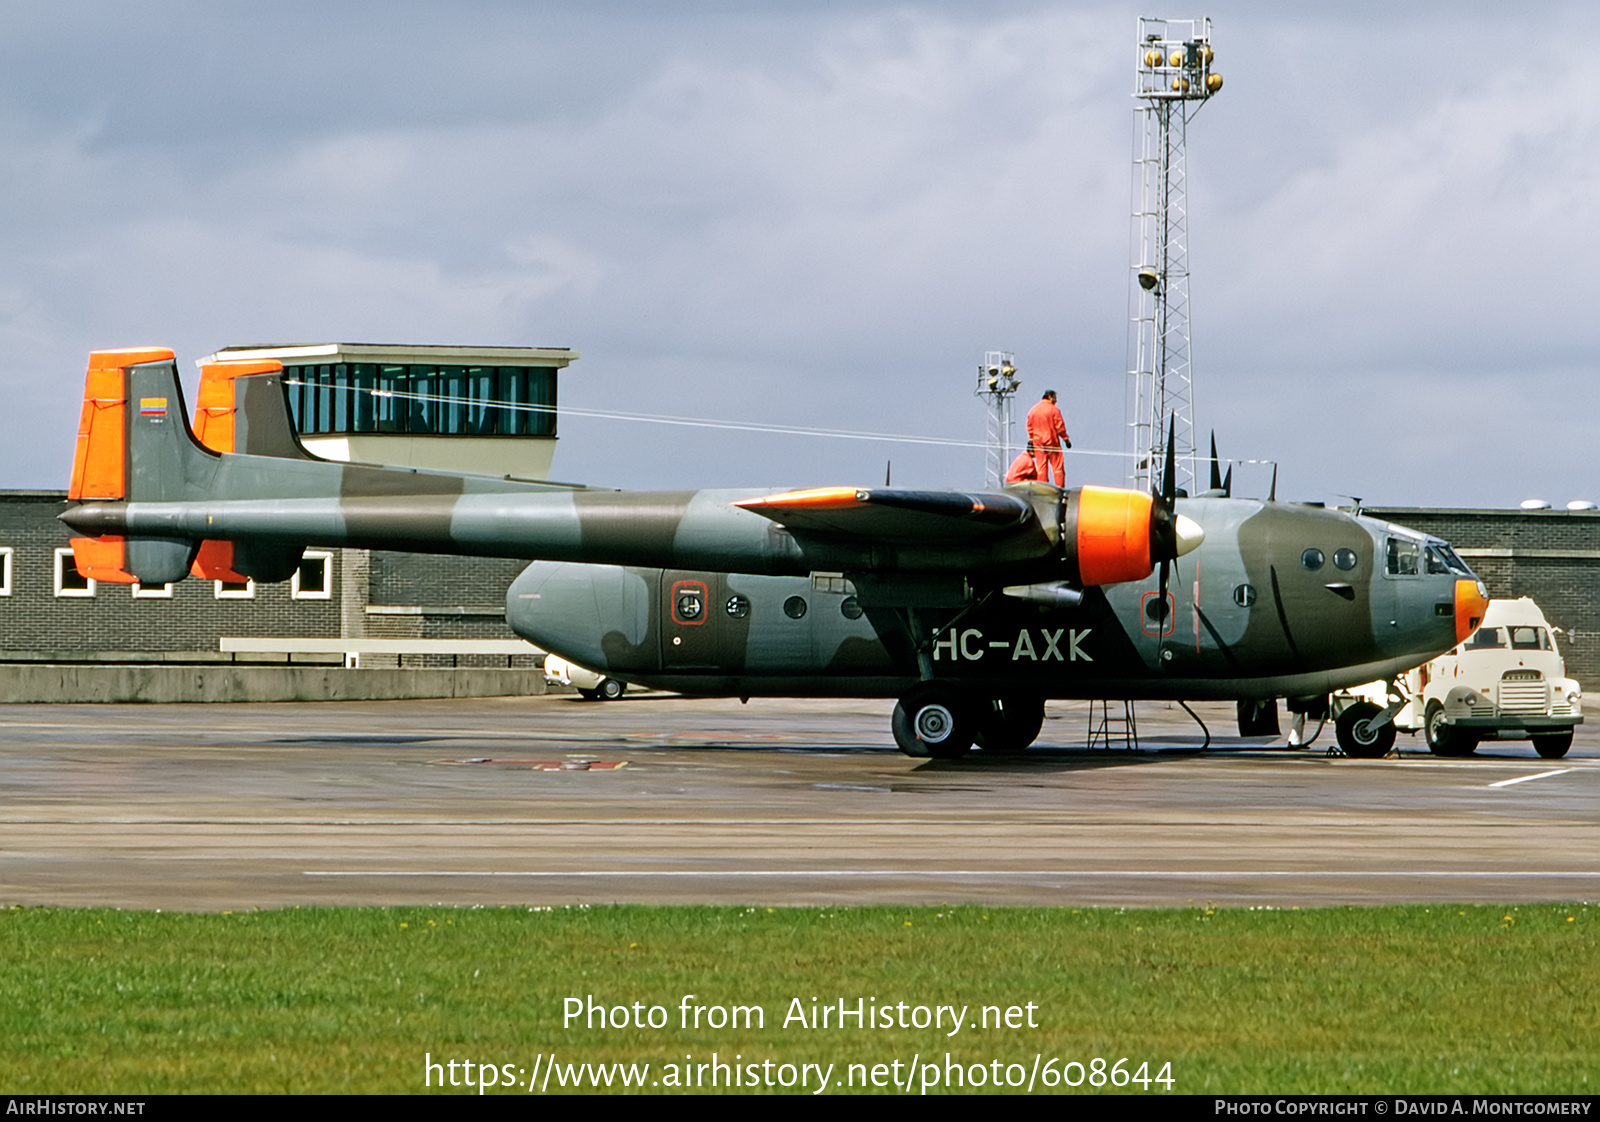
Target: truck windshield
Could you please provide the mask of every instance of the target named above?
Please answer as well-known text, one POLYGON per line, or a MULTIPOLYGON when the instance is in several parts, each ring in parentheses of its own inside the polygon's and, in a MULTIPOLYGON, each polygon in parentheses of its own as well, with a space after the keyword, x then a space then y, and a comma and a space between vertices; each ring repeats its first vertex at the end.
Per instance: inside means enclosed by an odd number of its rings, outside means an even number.
POLYGON ((1552 650, 1552 644, 1548 633, 1544 628, 1528 626, 1510 628, 1512 650, 1552 650))
POLYGON ((1480 627, 1467 641, 1464 645, 1466 650, 1473 650, 1495 648, 1503 648, 1505 644, 1505 638, 1504 629, 1495 627, 1480 627))

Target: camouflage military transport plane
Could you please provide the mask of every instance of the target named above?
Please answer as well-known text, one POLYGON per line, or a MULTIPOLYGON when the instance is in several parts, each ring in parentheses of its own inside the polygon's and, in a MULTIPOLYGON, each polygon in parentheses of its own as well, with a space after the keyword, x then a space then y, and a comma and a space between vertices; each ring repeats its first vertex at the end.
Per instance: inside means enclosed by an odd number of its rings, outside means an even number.
MULTIPOLYGON (((67 510, 79 571, 101 581, 164 583, 185 578, 288 580, 306 547, 352 547, 527 558, 531 563, 506 591, 507 621, 518 634, 552 652, 621 680, 706 696, 894 696, 894 739, 913 757, 1020 751, 1038 736, 1046 698, 1217 699, 1240 701, 1241 733, 1276 731, 1278 697, 1300 712, 1324 712, 1329 691, 1398 675, 1452 647, 1477 627, 1487 598, 1483 586, 1445 543, 1385 522, 1305 505, 1232 498, 1213 461, 1213 489, 1196 497, 1089 486, 1066 490, 1032 482, 978 493, 842 487, 789 491, 618 492, 507 478, 321 461, 297 443, 276 363, 224 363, 205 369, 194 428, 186 417, 172 351, 145 348, 92 354, 67 510)), ((1353 755, 1384 755, 1393 740, 1392 707, 1356 706, 1339 718, 1340 744, 1353 755)))

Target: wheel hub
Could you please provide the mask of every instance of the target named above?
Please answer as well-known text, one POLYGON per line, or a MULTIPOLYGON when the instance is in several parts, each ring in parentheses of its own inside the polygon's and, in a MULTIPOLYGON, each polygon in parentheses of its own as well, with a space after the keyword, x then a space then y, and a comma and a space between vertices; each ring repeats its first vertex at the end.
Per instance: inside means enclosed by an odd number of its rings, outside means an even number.
POLYGON ((939 744, 950 737, 955 727, 955 717, 945 705, 935 703, 926 705, 918 710, 914 723, 915 730, 919 739, 930 744, 939 744))

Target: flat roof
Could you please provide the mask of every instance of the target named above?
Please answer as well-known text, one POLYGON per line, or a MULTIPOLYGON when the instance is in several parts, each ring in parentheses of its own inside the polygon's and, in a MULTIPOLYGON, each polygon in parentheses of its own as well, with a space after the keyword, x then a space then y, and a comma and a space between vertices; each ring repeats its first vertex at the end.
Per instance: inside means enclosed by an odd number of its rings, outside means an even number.
POLYGON ((295 344, 260 344, 225 347, 198 360, 197 364, 217 361, 275 359, 287 365, 316 363, 355 362, 401 365, 405 364, 534 366, 563 368, 582 356, 569 348, 469 346, 355 343, 299 343, 295 344))

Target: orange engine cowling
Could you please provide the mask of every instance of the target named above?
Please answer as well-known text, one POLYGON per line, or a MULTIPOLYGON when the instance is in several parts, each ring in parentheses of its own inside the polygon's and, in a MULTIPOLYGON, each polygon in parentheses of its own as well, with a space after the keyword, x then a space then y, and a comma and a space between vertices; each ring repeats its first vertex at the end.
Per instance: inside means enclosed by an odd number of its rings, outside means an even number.
POLYGON ((1075 559, 1080 583, 1087 587, 1142 580, 1150 574, 1159 559, 1153 529, 1155 502, 1149 492, 1085 485, 1075 493, 1066 510, 1066 547, 1069 557, 1075 559))

